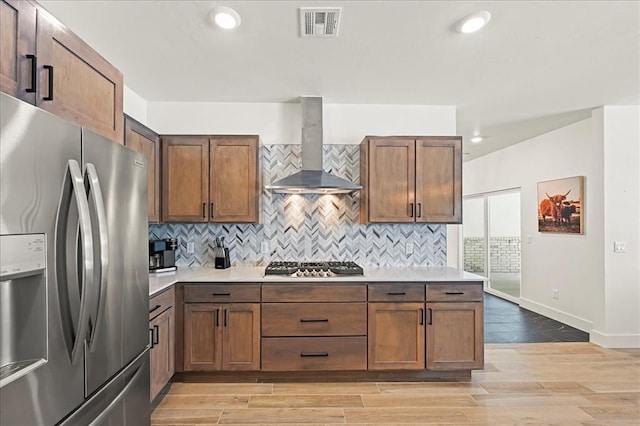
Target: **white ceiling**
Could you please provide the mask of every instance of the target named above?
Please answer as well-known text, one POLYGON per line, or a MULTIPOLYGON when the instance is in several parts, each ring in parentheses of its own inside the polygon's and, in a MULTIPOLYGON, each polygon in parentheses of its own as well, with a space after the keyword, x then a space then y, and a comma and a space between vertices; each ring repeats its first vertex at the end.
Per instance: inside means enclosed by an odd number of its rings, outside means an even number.
POLYGON ((64 1, 40 0, 41 4, 123 72, 127 86, 149 101, 282 102, 296 101, 300 95, 322 95, 326 103, 357 103, 457 105, 458 134, 464 135, 467 160, 590 116, 590 110, 601 105, 640 104, 640 1, 505 1, 501 2, 419 1, 64 1), (298 8, 302 6, 340 6, 344 10, 338 39, 303 39, 299 37, 298 8), (242 16, 242 25, 233 33, 213 28, 207 20, 208 11, 216 3, 233 7, 242 16), (461 17, 478 10, 489 10, 493 16, 488 26, 476 34, 462 35, 451 29, 461 17), (477 146, 467 141, 476 132, 487 138, 477 146))

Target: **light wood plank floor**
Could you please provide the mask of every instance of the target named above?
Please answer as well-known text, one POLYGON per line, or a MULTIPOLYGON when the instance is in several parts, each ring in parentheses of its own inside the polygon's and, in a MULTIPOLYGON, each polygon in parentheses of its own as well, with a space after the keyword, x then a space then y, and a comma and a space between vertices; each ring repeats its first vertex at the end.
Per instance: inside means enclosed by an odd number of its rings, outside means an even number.
POLYGON ((619 350, 605 349, 589 343, 541 343, 537 344, 487 344, 485 370, 473 372, 471 380, 464 382, 420 382, 400 383, 394 382, 278 383, 173 383, 152 414, 152 425, 254 424, 371 424, 530 425, 591 425, 640 424, 640 350, 619 350))

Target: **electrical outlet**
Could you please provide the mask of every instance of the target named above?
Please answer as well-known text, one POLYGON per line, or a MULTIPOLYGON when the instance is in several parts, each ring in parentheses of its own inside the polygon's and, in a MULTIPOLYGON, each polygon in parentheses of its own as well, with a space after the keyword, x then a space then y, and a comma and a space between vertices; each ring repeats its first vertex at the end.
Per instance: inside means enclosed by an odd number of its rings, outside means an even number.
POLYGON ((406 243, 405 248, 407 256, 413 253, 413 243, 406 243))
POLYGON ((626 242, 614 241, 614 253, 625 253, 626 251, 626 242))
POLYGON ((527 244, 531 244, 532 242, 532 237, 531 235, 527 235, 526 238, 526 242, 527 244))
POLYGON ((187 242, 187 253, 189 254, 193 254, 195 250, 195 243, 193 242, 187 242))
POLYGON ((559 299, 559 290, 557 289, 553 289, 552 292, 552 298, 555 299, 559 299))
POLYGON ((261 253, 264 254, 268 254, 270 250, 269 246, 269 242, 268 241, 264 241, 262 242, 261 243, 261 253))

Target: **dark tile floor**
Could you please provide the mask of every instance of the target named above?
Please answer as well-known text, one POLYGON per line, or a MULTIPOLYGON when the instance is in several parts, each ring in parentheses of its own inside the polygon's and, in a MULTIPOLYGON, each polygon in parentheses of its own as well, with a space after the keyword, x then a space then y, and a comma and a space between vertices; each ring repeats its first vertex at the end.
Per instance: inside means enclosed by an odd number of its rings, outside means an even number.
POLYGON ((484 300, 484 334, 485 343, 531 343, 554 342, 589 342, 589 334, 549 318, 520 307, 513 303, 489 294, 485 293, 484 300))

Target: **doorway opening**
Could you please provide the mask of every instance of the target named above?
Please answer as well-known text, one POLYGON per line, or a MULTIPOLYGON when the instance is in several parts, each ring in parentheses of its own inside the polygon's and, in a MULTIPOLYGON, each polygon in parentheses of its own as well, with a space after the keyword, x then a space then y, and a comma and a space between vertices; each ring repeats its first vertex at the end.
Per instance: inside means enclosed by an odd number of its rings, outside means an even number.
POLYGON ((482 275, 488 278, 484 288, 486 292, 519 304, 521 281, 521 233, 520 210, 520 188, 507 190, 473 195, 464 197, 463 202, 463 225, 462 229, 464 270, 482 275))

